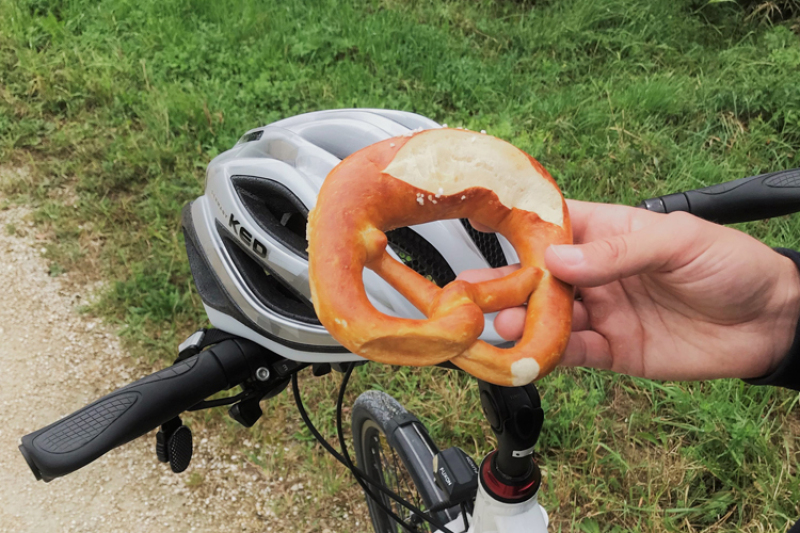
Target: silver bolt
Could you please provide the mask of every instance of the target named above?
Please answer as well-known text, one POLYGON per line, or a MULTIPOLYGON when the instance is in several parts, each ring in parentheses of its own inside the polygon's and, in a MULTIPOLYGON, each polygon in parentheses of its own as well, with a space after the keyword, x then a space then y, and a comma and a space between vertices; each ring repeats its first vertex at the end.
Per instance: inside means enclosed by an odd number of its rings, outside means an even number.
POLYGON ((255 376, 256 375, 257 380, 264 382, 268 380, 270 376, 270 374, 269 370, 265 367, 261 367, 256 370, 255 376))

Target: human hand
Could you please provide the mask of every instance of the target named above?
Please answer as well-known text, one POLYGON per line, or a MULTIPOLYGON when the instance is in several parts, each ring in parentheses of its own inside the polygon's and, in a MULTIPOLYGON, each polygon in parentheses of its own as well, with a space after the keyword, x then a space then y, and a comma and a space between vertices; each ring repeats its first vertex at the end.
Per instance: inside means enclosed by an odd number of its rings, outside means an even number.
MULTIPOLYGON (((664 215, 625 206, 568 201, 575 245, 551 246, 545 254, 546 266, 553 275, 577 287, 580 300, 575 302, 572 334, 561 364, 599 368, 652 379, 693 380, 729 377, 750 378, 766 375, 774 369, 790 348, 800 313, 800 276, 794 263, 745 233, 705 221, 683 212, 664 215)), ((525 316, 523 307, 502 310, 494 321, 497 332, 509 341, 521 337, 525 316)), ((496 269, 463 271, 458 278, 472 282, 501 277, 518 267, 512 266, 496 269)))

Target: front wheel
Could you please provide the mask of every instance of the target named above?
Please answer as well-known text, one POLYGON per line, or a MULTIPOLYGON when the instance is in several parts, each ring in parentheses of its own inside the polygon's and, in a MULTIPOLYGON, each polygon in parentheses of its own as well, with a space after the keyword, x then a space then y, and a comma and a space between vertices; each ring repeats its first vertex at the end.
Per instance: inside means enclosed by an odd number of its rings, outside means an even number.
MULTIPOLYGON (((436 485, 433 475, 433 458, 439 451, 423 424, 392 397, 380 391, 371 390, 360 395, 353 406, 351 420, 357 466, 373 481, 393 491, 406 500, 424 511, 445 501, 445 495, 436 485)), ((397 522, 368 496, 367 502, 375 533, 399 533, 415 527, 420 531, 435 531, 430 525, 368 483, 383 504, 404 520, 404 527, 397 522)), ((457 506, 433 514, 434 518, 444 524, 456 519, 460 511, 457 506)))

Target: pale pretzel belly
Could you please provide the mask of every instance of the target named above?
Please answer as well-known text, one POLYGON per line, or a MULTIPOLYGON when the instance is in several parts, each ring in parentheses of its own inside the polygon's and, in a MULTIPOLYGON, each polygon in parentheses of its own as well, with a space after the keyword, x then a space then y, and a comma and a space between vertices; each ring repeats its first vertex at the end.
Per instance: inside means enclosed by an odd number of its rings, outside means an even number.
POLYGON ((506 386, 526 384, 549 373, 557 364, 565 348, 570 331, 573 299, 572 288, 550 275, 544 264, 544 250, 551 244, 571 244, 571 229, 566 205, 554 180, 537 161, 508 143, 489 136, 461 130, 439 129, 387 140, 365 148, 342 161, 326 178, 308 222, 309 268, 312 300, 320 321, 337 340, 354 353, 375 361, 399 365, 431 365, 449 360, 480 379, 506 386), (507 237, 520 257, 521 269, 503 279, 473 284, 456 280, 442 289, 387 254, 385 230, 452 218, 471 218, 507 237), (522 339, 511 349, 499 349, 477 339, 484 326, 483 314, 527 303, 526 326, 522 339), (365 265, 384 278, 428 318, 421 320, 392 317, 377 311, 368 300, 361 276, 365 265))

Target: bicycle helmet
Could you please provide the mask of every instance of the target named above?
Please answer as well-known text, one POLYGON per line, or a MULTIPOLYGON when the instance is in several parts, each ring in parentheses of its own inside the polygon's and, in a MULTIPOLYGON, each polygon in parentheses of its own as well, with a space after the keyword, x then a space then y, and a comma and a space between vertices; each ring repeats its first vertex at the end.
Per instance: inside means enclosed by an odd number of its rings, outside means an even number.
MULTIPOLYGON (((209 319, 215 327, 249 339, 288 359, 306 362, 340 362, 361 360, 332 338, 317 319, 309 295, 306 228, 307 213, 315 206, 317 194, 327 174, 346 156, 373 143, 415 130, 441 127, 432 120, 407 112, 371 109, 346 109, 307 113, 246 132, 233 148, 214 158, 208 166, 204 195, 183 208, 182 223, 191 271, 209 319)), ((501 266, 518 261, 514 249, 502 236, 476 232, 465 219, 439 221, 387 232, 390 251, 396 258, 442 287, 463 270, 501 266)), ((379 311, 399 317, 424 318, 421 313, 387 283, 369 270, 363 272, 368 297, 379 311)), ((504 342, 493 329, 493 316, 488 314, 482 339, 497 345, 504 342)))

